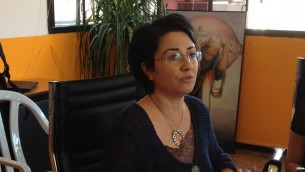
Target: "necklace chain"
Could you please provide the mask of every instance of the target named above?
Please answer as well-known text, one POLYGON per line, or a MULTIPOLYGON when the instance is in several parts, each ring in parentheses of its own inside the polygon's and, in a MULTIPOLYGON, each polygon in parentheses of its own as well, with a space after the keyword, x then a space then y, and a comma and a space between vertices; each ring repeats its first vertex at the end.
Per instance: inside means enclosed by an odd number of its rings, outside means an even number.
POLYGON ((178 128, 176 129, 174 129, 170 123, 161 109, 152 97, 150 95, 150 99, 151 99, 153 103, 160 112, 162 115, 167 124, 168 124, 173 131, 172 132, 172 138, 175 145, 179 146, 181 144, 178 140, 177 142, 177 134, 179 134, 182 138, 183 140, 185 136, 184 135, 181 129, 180 128, 182 123, 183 117, 183 105, 182 108, 182 112, 181 117, 178 128))

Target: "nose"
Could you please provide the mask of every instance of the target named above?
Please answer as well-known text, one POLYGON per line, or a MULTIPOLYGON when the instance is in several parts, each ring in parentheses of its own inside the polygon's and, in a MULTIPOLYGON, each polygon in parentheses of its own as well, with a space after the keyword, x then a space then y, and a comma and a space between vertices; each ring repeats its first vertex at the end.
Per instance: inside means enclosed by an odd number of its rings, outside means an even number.
POLYGON ((189 62, 187 63, 192 63, 190 58, 188 56, 190 55, 184 55, 186 54, 182 55, 181 61, 183 62, 181 63, 189 62))
POLYGON ((195 66, 196 64, 191 62, 190 58, 189 58, 185 55, 184 54, 182 60, 181 58, 181 62, 182 66, 181 64, 182 69, 187 71, 188 70, 189 70, 195 66))

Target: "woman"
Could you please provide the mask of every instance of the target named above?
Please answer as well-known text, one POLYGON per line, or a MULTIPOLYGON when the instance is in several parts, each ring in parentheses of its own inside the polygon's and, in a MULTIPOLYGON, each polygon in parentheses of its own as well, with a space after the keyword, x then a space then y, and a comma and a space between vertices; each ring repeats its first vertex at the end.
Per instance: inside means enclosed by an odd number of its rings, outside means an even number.
POLYGON ((143 26, 134 33, 129 50, 128 61, 131 71, 139 83, 143 85, 148 95, 139 101, 133 103, 124 109, 114 125, 110 140, 106 146, 103 158, 104 165, 107 166, 107 171, 130 171, 134 172, 139 171, 147 172, 151 171, 156 172, 203 171, 207 172, 212 171, 236 171, 235 166, 218 145, 213 129, 207 107, 198 99, 188 95, 192 90, 195 84, 198 68, 198 63, 201 59, 201 52, 198 52, 195 46, 195 32, 187 19, 181 15, 177 14, 171 14, 155 21, 151 24, 143 26))
POLYGON ((289 139, 287 153, 285 164, 286 172, 297 172, 299 168, 299 171, 305 171, 305 135, 303 131, 303 135, 299 134, 292 129, 291 128, 289 135, 289 139))

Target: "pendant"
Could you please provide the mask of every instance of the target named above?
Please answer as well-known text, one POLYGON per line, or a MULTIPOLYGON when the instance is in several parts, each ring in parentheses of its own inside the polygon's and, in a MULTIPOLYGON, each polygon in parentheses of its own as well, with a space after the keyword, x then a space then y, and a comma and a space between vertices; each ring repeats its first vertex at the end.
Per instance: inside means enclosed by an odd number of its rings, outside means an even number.
POLYGON ((179 146, 180 144, 181 143, 177 141, 177 134, 179 134, 182 138, 183 140, 185 136, 184 135, 180 129, 179 128, 174 130, 173 129, 172 135, 173 141, 175 145, 179 146))

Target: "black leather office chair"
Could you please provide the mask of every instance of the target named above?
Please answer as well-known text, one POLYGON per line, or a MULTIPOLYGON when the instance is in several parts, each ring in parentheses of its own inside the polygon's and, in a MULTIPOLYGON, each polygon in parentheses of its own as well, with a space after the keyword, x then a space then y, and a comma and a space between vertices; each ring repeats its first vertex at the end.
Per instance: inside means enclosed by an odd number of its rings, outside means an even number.
POLYGON ((72 81, 52 82, 49 83, 49 119, 50 123, 49 140, 49 149, 52 168, 52 171, 69 172, 67 171, 80 172, 98 171, 100 165, 104 142, 107 137, 107 134, 114 120, 122 109, 130 103, 139 99, 145 95, 145 91, 137 83, 132 74, 128 73, 114 76, 92 79, 72 81))

